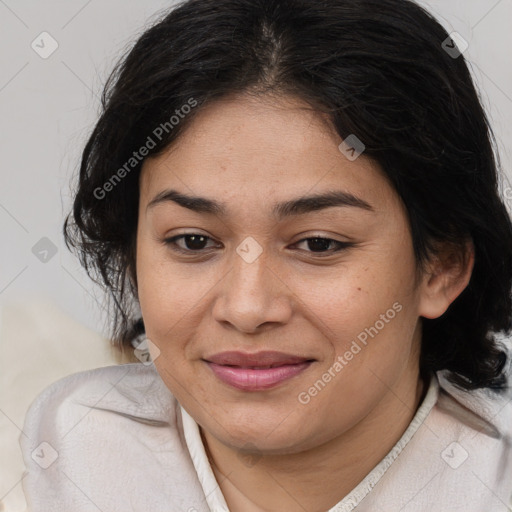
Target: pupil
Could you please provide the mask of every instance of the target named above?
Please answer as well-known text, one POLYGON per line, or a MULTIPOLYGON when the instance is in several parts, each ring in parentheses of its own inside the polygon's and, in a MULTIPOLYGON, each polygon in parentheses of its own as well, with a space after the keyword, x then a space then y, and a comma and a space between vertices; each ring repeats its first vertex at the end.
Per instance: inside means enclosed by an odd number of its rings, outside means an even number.
POLYGON ((311 238, 308 242, 309 248, 314 251, 317 250, 327 250, 330 244, 330 240, 319 238, 311 238))
POLYGON ((186 244, 188 249, 196 249, 194 250, 205 248, 203 247, 206 237, 202 236, 189 235, 186 239, 186 244))

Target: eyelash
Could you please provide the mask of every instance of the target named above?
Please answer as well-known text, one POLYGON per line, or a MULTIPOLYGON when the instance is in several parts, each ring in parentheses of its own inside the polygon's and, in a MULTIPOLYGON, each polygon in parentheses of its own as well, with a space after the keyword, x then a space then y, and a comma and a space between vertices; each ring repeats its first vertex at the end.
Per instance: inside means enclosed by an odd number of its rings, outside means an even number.
MULTIPOLYGON (((206 254, 203 249, 198 250, 184 249, 176 244, 177 240, 192 236, 197 236, 202 237, 208 240, 212 239, 205 235, 198 233, 185 233, 173 237, 164 239, 163 243, 174 251, 184 254, 191 255, 199 255, 206 254)), ((310 240, 319 240, 332 242, 337 245, 337 249, 320 252, 310 251, 305 252, 309 252, 317 257, 326 257, 320 255, 325 254, 329 255, 335 253, 336 253, 353 246, 355 243, 343 242, 325 237, 314 236, 302 239, 297 242, 294 245, 310 240)))

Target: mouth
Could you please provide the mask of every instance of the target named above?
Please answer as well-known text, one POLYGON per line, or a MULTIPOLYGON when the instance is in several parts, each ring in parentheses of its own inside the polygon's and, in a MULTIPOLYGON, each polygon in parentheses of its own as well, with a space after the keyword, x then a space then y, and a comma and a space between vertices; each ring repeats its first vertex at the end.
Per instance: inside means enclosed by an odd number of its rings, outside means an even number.
POLYGON ((271 351, 267 351, 252 354, 239 352, 223 352, 204 359, 205 362, 220 381, 234 388, 247 391, 258 391, 272 388, 303 372, 313 363, 314 359, 296 356, 289 354, 271 351))

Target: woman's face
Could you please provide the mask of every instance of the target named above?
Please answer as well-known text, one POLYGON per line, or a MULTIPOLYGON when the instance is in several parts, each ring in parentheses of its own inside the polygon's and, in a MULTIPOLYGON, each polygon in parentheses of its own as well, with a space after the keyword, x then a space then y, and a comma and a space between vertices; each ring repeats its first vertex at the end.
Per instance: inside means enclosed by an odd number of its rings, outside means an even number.
POLYGON ((405 208, 379 168, 363 155, 344 153, 338 148, 341 140, 316 113, 292 98, 271 101, 238 96, 204 106, 175 145, 160 156, 145 160, 141 176, 136 268, 140 305, 158 373, 179 402, 210 435, 235 449, 250 445, 265 453, 291 453, 322 444, 353 427, 386 402, 399 401, 401 385, 417 383, 423 286, 414 287, 415 261, 405 208), (331 193, 331 201, 309 198, 331 193), (188 203, 177 195, 196 198, 188 203))

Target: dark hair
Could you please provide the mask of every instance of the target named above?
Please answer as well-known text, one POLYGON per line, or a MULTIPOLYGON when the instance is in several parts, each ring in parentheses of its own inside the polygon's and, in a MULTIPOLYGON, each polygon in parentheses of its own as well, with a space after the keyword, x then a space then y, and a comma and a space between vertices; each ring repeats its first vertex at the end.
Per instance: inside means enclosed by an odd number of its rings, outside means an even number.
POLYGON ((456 48, 441 25, 426 10, 409 0, 188 0, 166 13, 151 27, 146 30, 110 75, 102 96, 102 113, 83 151, 78 186, 73 208, 64 225, 65 243, 76 252, 91 278, 105 287, 113 304, 112 341, 119 346, 127 345, 144 327, 137 310, 137 283, 134 269, 140 169, 145 157, 159 154, 177 139, 204 104, 233 93, 291 95, 300 98, 317 111, 325 113, 342 140, 353 133, 366 145, 365 155, 379 164, 407 208, 418 269, 422 269, 439 242, 448 242, 461 250, 469 239, 475 246, 475 263, 470 283, 439 319, 424 319, 420 365, 424 375, 431 371, 447 370, 451 382, 466 390, 485 387, 498 391, 506 388, 506 354, 495 335, 512 329, 512 223, 500 196, 494 138, 462 55, 447 51, 446 45, 456 48))

